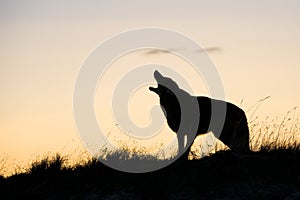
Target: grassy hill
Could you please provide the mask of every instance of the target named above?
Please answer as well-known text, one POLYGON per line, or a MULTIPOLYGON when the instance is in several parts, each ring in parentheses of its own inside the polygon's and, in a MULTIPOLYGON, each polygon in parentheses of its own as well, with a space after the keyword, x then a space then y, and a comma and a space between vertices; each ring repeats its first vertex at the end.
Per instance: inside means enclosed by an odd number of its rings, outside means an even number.
MULTIPOLYGON (((178 160, 165 168, 154 172, 139 174, 135 174, 122 172, 111 169, 94 158, 85 163, 69 167, 64 166, 66 159, 57 154, 51 158, 46 158, 33 164, 26 172, 15 174, 6 178, 0 177, 0 199, 22 199, 26 198, 47 199, 300 199, 300 146, 284 148, 263 148, 258 152, 254 152, 248 155, 238 155, 228 151, 222 151, 199 160, 178 160)), ((148 162, 162 162, 164 161, 151 160, 148 162)))
MULTIPOLYGON (((59 154, 46 157, 34 163, 24 172, 18 172, 8 177, 0 176, 0 199, 123 199, 284 199, 289 200, 300 199, 300 119, 294 115, 296 107, 291 112, 290 110, 281 122, 267 117, 264 121, 250 120, 249 126, 251 134, 250 143, 251 149, 256 151, 246 155, 235 154, 230 151, 221 151, 197 160, 186 160, 180 159, 162 169, 153 172, 136 174, 117 171, 108 167, 96 159, 92 159, 72 165, 68 165, 70 159, 59 154)), ((115 152, 108 152, 107 160, 122 159, 122 163, 127 164, 134 161, 135 165, 146 161, 150 166, 159 162, 166 162, 137 149, 133 152, 125 145, 123 149, 115 152)), ((201 151, 202 147, 198 146, 194 151, 201 151)))

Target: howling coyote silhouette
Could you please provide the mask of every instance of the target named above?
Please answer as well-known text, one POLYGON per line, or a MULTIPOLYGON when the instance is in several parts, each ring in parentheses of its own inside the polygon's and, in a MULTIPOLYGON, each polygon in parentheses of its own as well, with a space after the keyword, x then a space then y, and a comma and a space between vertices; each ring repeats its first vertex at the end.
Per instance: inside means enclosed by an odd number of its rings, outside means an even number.
POLYGON ((149 87, 149 90, 155 92, 160 98, 160 104, 166 118, 169 126, 173 131, 177 133, 179 153, 186 153, 183 155, 187 158, 190 148, 196 136, 211 131, 216 135, 217 129, 214 125, 218 125, 219 121, 211 121, 212 117, 212 105, 218 109, 222 107, 226 109, 224 111, 225 118, 222 122, 224 123, 219 139, 231 149, 232 151, 240 153, 245 153, 249 152, 249 130, 246 116, 243 110, 231 103, 202 96, 192 96, 185 91, 179 88, 177 84, 172 79, 163 76, 156 70, 154 73, 154 78, 156 79, 158 86, 157 88, 149 87), (197 110, 198 115, 184 115, 183 112, 188 113, 196 112, 193 110, 197 110), (184 147, 184 136, 187 135, 187 147, 184 147), (192 129, 195 133, 190 133, 192 129), (191 129, 191 126, 197 127, 191 129), (198 105, 198 109, 194 107, 198 105), (188 149, 188 151, 184 151, 188 149))

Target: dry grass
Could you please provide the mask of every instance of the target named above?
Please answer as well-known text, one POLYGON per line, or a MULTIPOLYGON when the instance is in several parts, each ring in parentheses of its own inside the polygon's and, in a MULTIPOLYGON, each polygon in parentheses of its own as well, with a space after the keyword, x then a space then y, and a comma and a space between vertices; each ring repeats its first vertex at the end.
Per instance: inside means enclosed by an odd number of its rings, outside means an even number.
POLYGON ((300 144, 300 123, 299 118, 297 114, 297 107, 294 107, 292 110, 288 111, 284 117, 280 120, 278 117, 274 118, 267 117, 263 120, 260 121, 258 117, 253 120, 249 122, 250 136, 250 146, 253 151, 257 151, 269 149, 269 150, 276 149, 283 149, 287 148, 291 149, 294 148, 298 148, 300 144))

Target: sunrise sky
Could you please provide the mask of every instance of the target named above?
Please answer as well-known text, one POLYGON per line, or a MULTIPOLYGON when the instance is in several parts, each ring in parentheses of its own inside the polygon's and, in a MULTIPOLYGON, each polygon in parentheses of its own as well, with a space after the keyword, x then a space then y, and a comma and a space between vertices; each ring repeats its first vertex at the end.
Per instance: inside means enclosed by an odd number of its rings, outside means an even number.
MULTIPOLYGON (((294 107, 300 105, 300 86, 299 82, 300 66, 300 2, 296 0, 218 1, 69 1, 4 1, 0 1, 0 90, 1 94, 0 103, 0 154, 7 155, 18 160, 25 160, 33 155, 58 151, 70 151, 77 148, 82 148, 81 142, 78 136, 73 116, 72 100, 75 81, 82 64, 92 50, 98 45, 112 36, 128 30, 145 27, 160 27, 177 31, 191 38, 205 48, 214 50, 206 51, 221 75, 227 100, 240 106, 246 111, 260 99, 268 96, 272 96, 259 109, 255 114, 260 117, 269 116, 273 117, 282 116, 294 107)), ((156 57, 156 59, 172 60, 172 64, 182 69, 184 64, 179 60, 175 61, 171 58, 164 58, 156 57)), ((129 55, 119 62, 134 63, 136 55, 129 55)), ((136 118, 150 116, 148 108, 138 113, 136 118)), ((153 104, 157 104, 159 99, 148 91, 143 94, 149 95, 153 104)), ((197 95, 209 95, 208 91, 197 91, 197 95)), ((153 55, 143 56, 144 61, 153 59, 153 55)), ((113 124, 107 124, 106 130, 110 130, 113 124)))

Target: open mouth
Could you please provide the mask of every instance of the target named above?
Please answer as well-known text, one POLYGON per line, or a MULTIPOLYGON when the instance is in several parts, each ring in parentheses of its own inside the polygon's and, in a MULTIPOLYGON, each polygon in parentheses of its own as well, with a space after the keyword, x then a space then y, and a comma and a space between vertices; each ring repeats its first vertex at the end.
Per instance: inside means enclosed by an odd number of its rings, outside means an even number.
POLYGON ((154 92, 157 93, 158 89, 159 88, 149 87, 149 90, 154 92))

